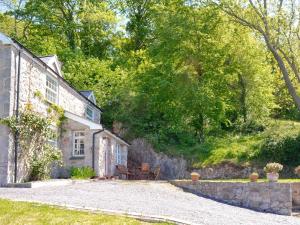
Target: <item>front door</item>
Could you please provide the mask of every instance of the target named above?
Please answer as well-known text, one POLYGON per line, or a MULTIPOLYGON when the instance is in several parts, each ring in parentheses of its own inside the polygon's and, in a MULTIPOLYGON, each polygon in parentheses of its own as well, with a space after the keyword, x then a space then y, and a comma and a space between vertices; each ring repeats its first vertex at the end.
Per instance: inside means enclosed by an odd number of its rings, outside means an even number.
POLYGON ((106 138, 106 144, 104 149, 105 149, 105 176, 106 176, 110 177, 111 175, 110 164, 112 163, 110 162, 111 156, 110 154, 111 150, 111 142, 109 138, 106 138))

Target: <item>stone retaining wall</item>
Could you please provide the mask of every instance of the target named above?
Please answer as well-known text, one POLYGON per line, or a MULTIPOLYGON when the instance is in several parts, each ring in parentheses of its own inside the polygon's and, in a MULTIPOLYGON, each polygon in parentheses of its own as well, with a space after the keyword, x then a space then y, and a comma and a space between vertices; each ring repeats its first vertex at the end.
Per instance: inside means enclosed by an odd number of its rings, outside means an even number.
POLYGON ((138 138, 139 139, 134 139, 129 147, 128 154, 128 168, 135 168, 139 167, 143 163, 149 163, 152 171, 159 166, 160 168, 160 172, 159 179, 165 180, 176 179, 184 179, 190 176, 190 174, 187 170, 187 161, 182 158, 170 157, 165 154, 156 152, 153 147, 148 141, 144 139, 138 138))
POLYGON ((254 183, 250 182, 246 183, 238 182, 221 182, 205 181, 193 182, 189 180, 177 180, 173 181, 170 181, 170 183, 183 189, 187 191, 214 199, 231 204, 265 212, 269 212, 284 215, 291 215, 292 211, 292 189, 291 184, 285 183, 271 183, 267 182, 261 183, 254 183))
POLYGON ((292 195, 293 207, 298 208, 300 209, 300 183, 293 183, 291 184, 292 186, 292 195))

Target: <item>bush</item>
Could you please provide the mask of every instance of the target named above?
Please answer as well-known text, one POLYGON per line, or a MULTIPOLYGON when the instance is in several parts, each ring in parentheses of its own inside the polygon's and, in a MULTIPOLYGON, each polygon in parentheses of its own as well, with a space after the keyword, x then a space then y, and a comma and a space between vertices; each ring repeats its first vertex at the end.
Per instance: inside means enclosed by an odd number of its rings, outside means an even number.
POLYGON ((236 123, 234 127, 235 131, 244 134, 250 134, 254 133, 263 132, 266 128, 265 124, 254 121, 249 121, 245 123, 236 123))
POLYGON ((32 159, 31 163, 31 167, 29 176, 29 180, 32 181, 42 180, 49 179, 51 174, 51 167, 54 164, 58 165, 62 165, 62 155, 61 151, 55 148, 50 145, 46 145, 44 150, 44 154, 38 157, 36 156, 32 159))
MULTIPOLYGON (((275 161, 280 163, 284 165, 292 166, 296 166, 300 164, 300 136, 299 134, 295 135, 284 134, 284 135, 278 133, 270 136, 266 138, 260 150, 256 156, 254 157, 257 159, 262 162, 275 161)), ((285 131, 281 131, 279 132, 283 132, 287 133, 285 131)))
POLYGON ((88 167, 72 167, 70 172, 72 180, 73 179, 88 179, 96 175, 93 169, 92 168, 87 166, 88 167))

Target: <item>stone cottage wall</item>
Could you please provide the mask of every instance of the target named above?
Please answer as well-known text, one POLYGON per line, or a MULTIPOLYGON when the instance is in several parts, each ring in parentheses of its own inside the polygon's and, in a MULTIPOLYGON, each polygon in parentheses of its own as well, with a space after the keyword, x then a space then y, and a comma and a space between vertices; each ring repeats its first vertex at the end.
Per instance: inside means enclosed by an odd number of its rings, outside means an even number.
POLYGON ((172 184, 182 188, 193 193, 202 195, 211 198, 235 205, 253 209, 260 211, 268 212, 285 215, 291 215, 292 211, 292 191, 291 184, 285 183, 271 183, 267 182, 261 183, 248 182, 250 183, 228 182, 212 182, 204 181, 194 182, 187 180, 178 180, 176 181, 171 181, 172 184))
MULTIPOLYGON (((56 79, 59 85, 58 96, 58 100, 57 104, 66 110, 78 116, 85 117, 86 107, 89 105, 94 108, 95 114, 95 122, 99 123, 100 115, 99 110, 94 107, 82 96, 77 92, 71 88, 55 74, 51 72, 46 68, 38 62, 32 58, 32 56, 24 52, 22 55, 21 74, 20 82, 21 86, 20 97, 20 105, 24 108, 25 104, 29 102, 33 105, 35 111, 46 115, 47 113, 48 104, 41 102, 39 98, 35 97, 35 94, 38 90, 45 98, 46 88, 46 81, 47 75, 51 76, 54 79, 56 79)), ((15 54, 17 51, 15 48, 14 50, 15 54)))
MULTIPOLYGON (((20 110, 24 109, 25 105, 30 102, 33 107, 33 110, 39 113, 44 116, 48 115, 47 114, 47 109, 49 106, 47 102, 46 104, 37 97, 35 97, 36 92, 40 92, 45 98, 46 88, 46 81, 47 75, 57 80, 59 88, 58 89, 58 100, 57 104, 61 106, 65 110, 82 117, 85 117, 86 107, 89 105, 94 108, 95 116, 95 122, 99 123, 100 119, 100 111, 94 107, 77 92, 71 88, 55 74, 34 59, 27 52, 23 51, 22 54, 21 68, 20 83, 20 110)), ((65 163, 69 163, 70 161, 66 159, 68 158, 72 152, 71 142, 66 144, 65 147, 62 143, 60 146, 63 150, 64 155, 65 163)), ((90 162, 88 165, 91 164, 91 148, 89 145, 91 145, 91 141, 86 143, 87 145, 87 152, 84 165, 90 162)), ((26 177, 26 171, 22 165, 22 162, 19 162, 19 169, 18 173, 20 179, 26 177)), ((12 47, 12 54, 16 55, 18 54, 18 50, 12 47)), ((81 164, 81 163, 72 161, 71 165, 81 164)), ((89 140, 92 140, 90 132, 88 134, 89 140)), ((73 139, 68 139, 71 141, 73 139)), ((12 82, 16 82, 15 80, 12 82)))
MULTIPOLYGON (((12 63, 12 58, 13 57, 11 50, 11 46, 7 45, 3 45, 0 41, 0 118, 4 118, 9 116, 13 114, 14 103, 12 98, 14 94, 13 90, 14 86, 13 80, 15 69, 16 69, 12 63)), ((12 142, 10 141, 13 137, 9 134, 9 130, 4 126, 0 126, 0 186, 7 183, 12 181, 13 177, 12 176, 12 171, 13 165, 11 159, 13 157, 12 152, 12 142)))

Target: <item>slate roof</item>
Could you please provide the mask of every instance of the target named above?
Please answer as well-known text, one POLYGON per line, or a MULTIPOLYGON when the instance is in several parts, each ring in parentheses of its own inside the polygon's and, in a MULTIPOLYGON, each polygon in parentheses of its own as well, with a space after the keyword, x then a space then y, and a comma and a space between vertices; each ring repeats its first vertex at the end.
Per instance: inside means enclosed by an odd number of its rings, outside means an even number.
POLYGON ((81 91, 78 91, 87 98, 88 98, 92 95, 90 94, 93 94, 93 91, 89 90, 85 90, 81 91))

